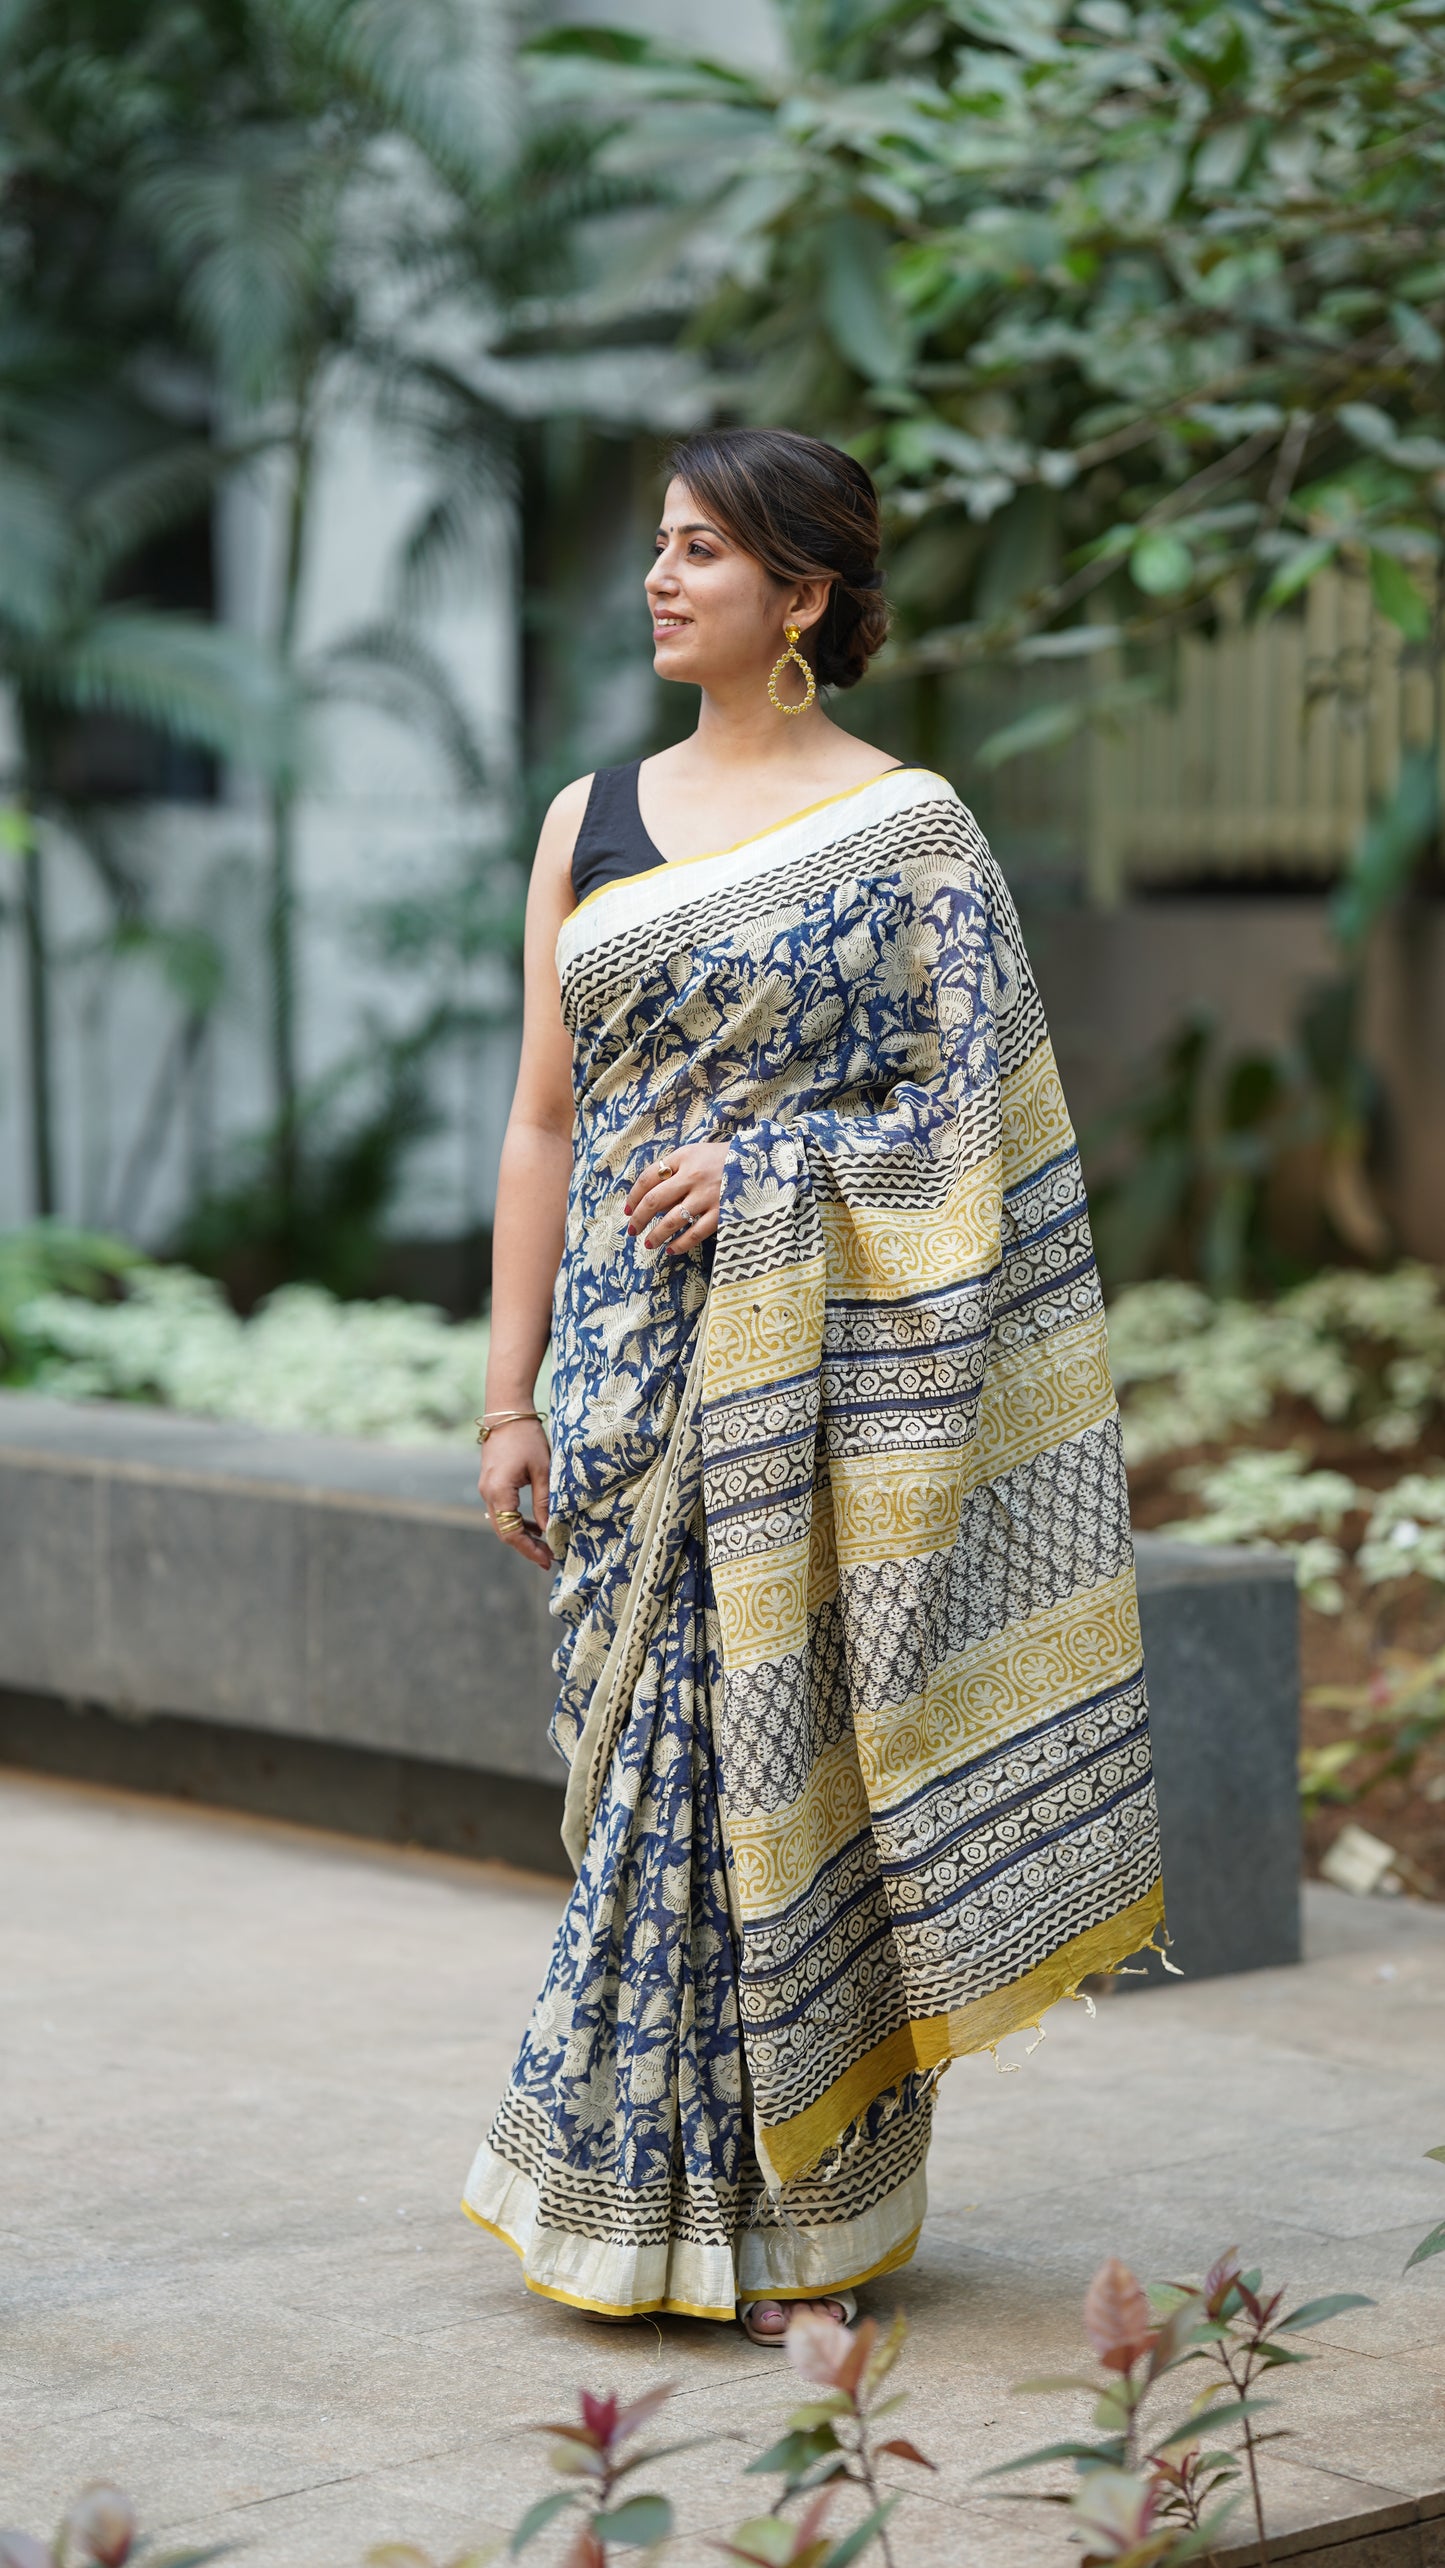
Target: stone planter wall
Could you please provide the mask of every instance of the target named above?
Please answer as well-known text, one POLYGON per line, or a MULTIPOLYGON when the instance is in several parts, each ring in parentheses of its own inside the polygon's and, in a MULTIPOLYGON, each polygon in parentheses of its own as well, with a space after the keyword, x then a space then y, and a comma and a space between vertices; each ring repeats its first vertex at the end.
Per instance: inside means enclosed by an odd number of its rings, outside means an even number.
MULTIPOLYGON (((470 1445, 439 1453, 214 1424, 118 1404, 78 1405, 0 1394, 0 1761, 565 1872, 558 1836, 563 1770, 546 1737, 555 1686, 548 1575, 497 1544, 483 1526, 470 1445)), ((1194 1977, 1298 1959, 1297 1608, 1290 1566, 1268 1552, 1203 1551, 1141 1535, 1137 1555, 1175 1961, 1194 1977)))

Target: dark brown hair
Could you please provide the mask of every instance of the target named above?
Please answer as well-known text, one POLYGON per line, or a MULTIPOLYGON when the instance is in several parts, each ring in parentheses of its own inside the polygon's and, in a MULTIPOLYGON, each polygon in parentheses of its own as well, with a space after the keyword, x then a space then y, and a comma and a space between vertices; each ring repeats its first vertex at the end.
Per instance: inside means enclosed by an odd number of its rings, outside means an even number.
POLYGON ((880 529, 878 494, 866 469, 851 456, 823 441, 786 430, 739 427, 701 430, 680 443, 670 456, 670 470, 742 548, 782 581, 829 573, 834 581, 823 616, 804 639, 821 685, 844 688, 857 684, 887 634, 888 616, 878 564, 880 529))

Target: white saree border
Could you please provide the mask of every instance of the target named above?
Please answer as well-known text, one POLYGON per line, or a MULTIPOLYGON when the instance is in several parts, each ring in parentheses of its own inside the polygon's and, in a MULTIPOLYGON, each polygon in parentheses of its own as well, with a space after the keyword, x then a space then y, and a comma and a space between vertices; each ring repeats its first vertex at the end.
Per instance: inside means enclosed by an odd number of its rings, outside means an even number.
POLYGON ((473 2224, 509 2245, 523 2262, 524 2285, 540 2297, 608 2316, 679 2315, 722 2321, 734 2319, 739 2298, 799 2299, 855 2287, 902 2268, 914 2253, 926 2208, 926 2179, 921 2171, 859 2217, 820 2228, 796 2222, 743 2228, 730 2248, 677 2240, 642 2248, 550 2228, 540 2220, 537 2187, 483 2142, 477 2151, 463 2195, 462 2208, 473 2224))
POLYGON ((725 849, 662 862, 657 866, 597 887, 565 919, 556 940, 555 956, 559 976, 619 935, 648 927, 681 901, 706 900, 723 891, 743 888, 776 868, 794 863, 838 838, 841 829, 851 832, 943 798, 957 802, 953 787, 935 771, 909 766, 886 770, 882 775, 811 806, 778 825, 725 849))

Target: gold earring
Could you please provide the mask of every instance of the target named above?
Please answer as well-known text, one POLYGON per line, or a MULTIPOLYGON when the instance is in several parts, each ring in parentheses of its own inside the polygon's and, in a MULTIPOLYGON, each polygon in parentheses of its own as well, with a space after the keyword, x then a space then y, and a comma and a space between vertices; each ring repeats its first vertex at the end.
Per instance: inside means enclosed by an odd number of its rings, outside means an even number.
POLYGON ((801 714, 812 705, 816 692, 816 683, 812 668, 797 648, 801 628, 795 623, 787 623, 784 628, 787 647, 774 664, 768 679, 768 696, 775 710, 786 716, 801 714), (777 689, 778 677, 791 660, 801 671, 807 692, 799 702, 791 704, 781 701, 777 689))

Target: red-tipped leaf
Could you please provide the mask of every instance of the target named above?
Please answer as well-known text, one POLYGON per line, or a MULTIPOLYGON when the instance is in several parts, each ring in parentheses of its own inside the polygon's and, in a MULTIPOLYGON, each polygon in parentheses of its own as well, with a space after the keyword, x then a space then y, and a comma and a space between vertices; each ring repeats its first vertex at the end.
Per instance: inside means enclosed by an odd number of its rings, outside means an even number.
POLYGON ((1083 2304, 1083 2328, 1089 2343, 1106 2369, 1123 2373, 1152 2349, 1157 2331, 1143 2287, 1134 2273, 1117 2258, 1111 2258, 1097 2271, 1083 2304))

